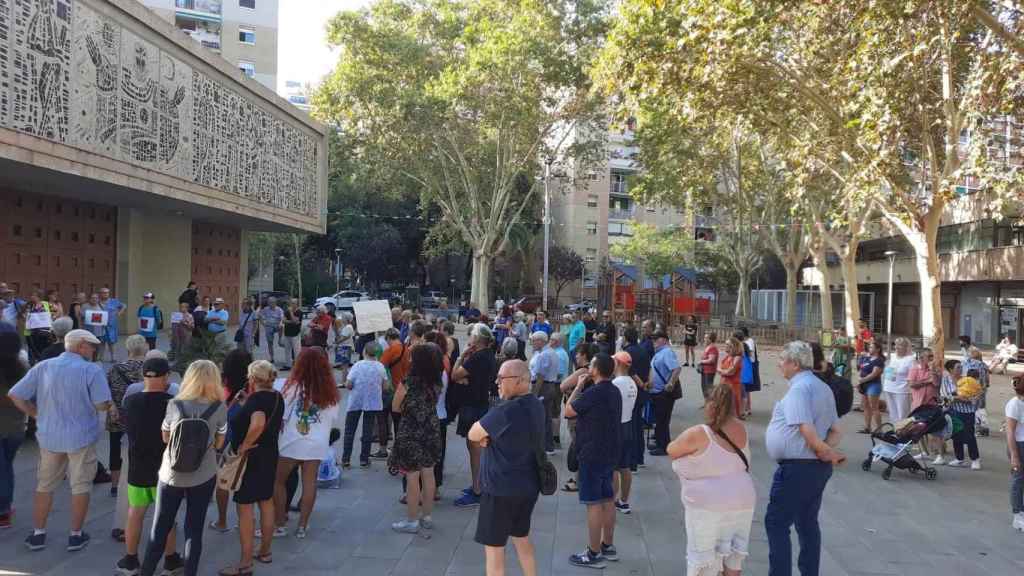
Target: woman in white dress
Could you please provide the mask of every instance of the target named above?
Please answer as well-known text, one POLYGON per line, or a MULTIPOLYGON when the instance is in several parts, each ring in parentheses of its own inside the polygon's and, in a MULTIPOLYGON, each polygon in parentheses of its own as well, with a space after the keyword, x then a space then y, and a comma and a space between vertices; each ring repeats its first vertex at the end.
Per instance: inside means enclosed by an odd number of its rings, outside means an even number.
POLYGON ((672 468, 680 478, 682 503, 685 510, 688 576, 740 576, 743 562, 748 553, 749 536, 756 500, 754 484, 749 472, 749 450, 747 433, 743 424, 737 417, 732 389, 728 385, 719 383, 710 392, 704 410, 705 424, 690 427, 668 445, 667 453, 673 459, 672 468))
POLYGON ((906 418, 911 410, 911 392, 908 381, 909 372, 913 366, 915 359, 910 341, 906 338, 900 337, 895 340, 895 354, 890 357, 883 371, 883 389, 890 420, 894 424, 906 418))

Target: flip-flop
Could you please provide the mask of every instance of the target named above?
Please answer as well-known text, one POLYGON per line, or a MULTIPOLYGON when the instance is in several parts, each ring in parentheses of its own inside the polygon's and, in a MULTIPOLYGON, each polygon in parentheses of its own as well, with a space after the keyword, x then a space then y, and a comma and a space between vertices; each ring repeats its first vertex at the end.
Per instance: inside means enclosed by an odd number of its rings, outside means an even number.
POLYGON ((218 526, 216 521, 214 521, 209 524, 209 528, 214 531, 218 533, 223 534, 231 531, 231 528, 227 527, 226 525, 223 527, 218 526))
POLYGON ((251 566, 245 567, 233 566, 231 567, 222 569, 218 571, 218 576, 252 576, 253 572, 253 567, 251 566))
POLYGON ((254 560, 262 564, 272 564, 273 560, 273 556, 271 552, 271 554, 261 555, 258 553, 253 556, 254 560))

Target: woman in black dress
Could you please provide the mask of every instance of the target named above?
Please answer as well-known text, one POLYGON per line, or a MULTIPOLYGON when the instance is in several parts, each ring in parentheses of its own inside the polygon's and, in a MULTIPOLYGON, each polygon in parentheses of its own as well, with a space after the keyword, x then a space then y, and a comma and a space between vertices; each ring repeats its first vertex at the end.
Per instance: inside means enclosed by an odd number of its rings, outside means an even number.
POLYGON ((278 440, 284 409, 281 396, 273 387, 277 372, 270 362, 261 360, 251 363, 248 369, 249 394, 245 399, 241 409, 231 418, 232 446, 238 454, 247 454, 246 467, 239 490, 235 492, 233 498, 237 505, 241 551, 241 558, 238 565, 220 571, 220 576, 232 576, 252 573, 253 551, 255 526, 253 505, 259 505, 262 534, 267 535, 261 539, 260 548, 254 559, 262 563, 272 562, 271 545, 275 518, 273 501, 275 476, 278 457, 278 440))
POLYGON ((698 340, 698 329, 699 325, 697 319, 694 315, 689 315, 684 325, 684 342, 683 340, 685 354, 684 359, 684 366, 698 366, 695 357, 695 350, 698 340))
POLYGON ((394 522, 391 527, 398 532, 417 533, 422 525, 419 516, 421 501, 423 510, 422 526, 428 529, 432 527, 431 515, 436 487, 433 469, 440 456, 441 445, 439 420, 437 414, 437 401, 442 388, 441 375, 444 369, 441 350, 433 343, 415 345, 411 351, 411 366, 409 375, 403 384, 397 387, 391 410, 402 414, 396 433, 395 443, 388 462, 390 467, 397 469, 405 475, 407 482, 407 519, 394 522))

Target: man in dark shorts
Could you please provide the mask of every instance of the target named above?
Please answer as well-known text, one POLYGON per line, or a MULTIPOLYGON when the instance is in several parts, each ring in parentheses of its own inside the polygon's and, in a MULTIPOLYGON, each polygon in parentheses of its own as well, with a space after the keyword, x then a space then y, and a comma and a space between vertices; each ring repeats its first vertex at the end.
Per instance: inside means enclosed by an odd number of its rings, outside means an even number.
POLYGON ((490 405, 490 393, 497 371, 497 365, 493 347, 493 334, 485 324, 475 324, 470 331, 469 344, 457 361, 452 371, 452 378, 459 405, 456 434, 466 437, 467 449, 469 454, 472 478, 472 485, 464 489, 460 497, 455 500, 455 505, 461 507, 479 506, 481 490, 480 477, 481 446, 469 439, 468 434, 473 425, 486 414, 490 405))
POLYGON ((536 453, 543 441, 545 410, 539 399, 530 392, 530 374, 526 364, 519 360, 512 360, 502 364, 497 377, 500 397, 505 401, 487 412, 469 431, 468 439, 484 447, 482 456, 480 505, 475 540, 485 546, 487 575, 504 574, 504 557, 506 541, 511 536, 523 574, 536 574, 534 549, 529 539, 531 516, 540 492, 536 453))
POLYGON ((613 473, 621 454, 621 423, 622 399, 619 390, 611 381, 614 371, 614 361, 608 354, 598 353, 590 363, 590 375, 595 383, 585 389, 581 381, 574 390, 566 407, 566 418, 577 417, 576 438, 579 465, 578 480, 580 501, 587 506, 588 546, 583 552, 571 555, 568 562, 573 565, 594 568, 603 568, 607 561, 618 561, 618 555, 613 543, 616 509, 614 505, 613 473))

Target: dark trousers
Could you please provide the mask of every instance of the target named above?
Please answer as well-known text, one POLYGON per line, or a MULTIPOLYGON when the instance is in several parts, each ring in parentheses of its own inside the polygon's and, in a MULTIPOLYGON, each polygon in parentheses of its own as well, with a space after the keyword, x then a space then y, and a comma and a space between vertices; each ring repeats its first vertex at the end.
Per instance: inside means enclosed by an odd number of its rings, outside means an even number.
POLYGON ((655 418, 655 444, 659 450, 666 450, 670 440, 670 422, 672 413, 674 408, 675 400, 668 391, 651 395, 654 408, 655 418))
POLYGON ((714 387, 715 373, 706 374, 702 372, 700 376, 701 376, 701 389, 703 397, 706 400, 714 387))
POLYGON ((965 413, 956 412, 955 416, 960 419, 963 424, 963 428, 957 433, 953 435, 952 440, 955 455, 958 460, 964 460, 964 448, 966 444, 971 461, 979 459, 979 450, 975 430, 975 412, 965 413))
POLYGON ((13 464, 15 456, 24 438, 20 436, 0 437, 0 515, 9 514, 13 500, 15 478, 13 464))
POLYGON ((112 472, 119 472, 122 468, 122 462, 121 447, 123 432, 116 432, 112 431, 107 433, 109 434, 109 470, 112 472))
POLYGON ((155 337, 146 337, 145 339, 147 343, 149 350, 153 350, 156 348, 157 342, 157 338, 155 337))
POLYGON ((800 545, 798 565, 801 576, 818 576, 820 563, 821 535, 818 519, 824 489, 833 472, 831 464, 815 460, 782 460, 779 464, 774 475, 765 520, 765 524, 769 545, 769 576, 790 576, 792 572, 792 553, 790 535, 790 527, 795 525, 800 545))
POLYGON ((347 413, 345 423, 342 462, 346 463, 350 462, 356 431, 361 419, 362 423, 361 447, 360 454, 360 461, 366 461, 370 458, 371 448, 374 437, 374 429, 375 417, 379 412, 353 410, 347 413))
POLYGON ((638 465, 643 465, 646 451, 645 424, 643 414, 651 395, 646 390, 638 389, 637 397, 634 406, 632 421, 635 426, 633 440, 635 444, 635 451, 634 462, 638 465))
POLYGON ((159 482, 154 517, 149 542, 146 549, 140 572, 142 576, 153 576, 163 553, 169 532, 173 529, 177 512, 183 500, 187 503, 183 528, 184 534, 184 552, 185 576, 195 576, 198 572, 198 567, 202 549, 202 540, 207 510, 216 486, 216 477, 200 485, 186 488, 175 487, 159 482))

